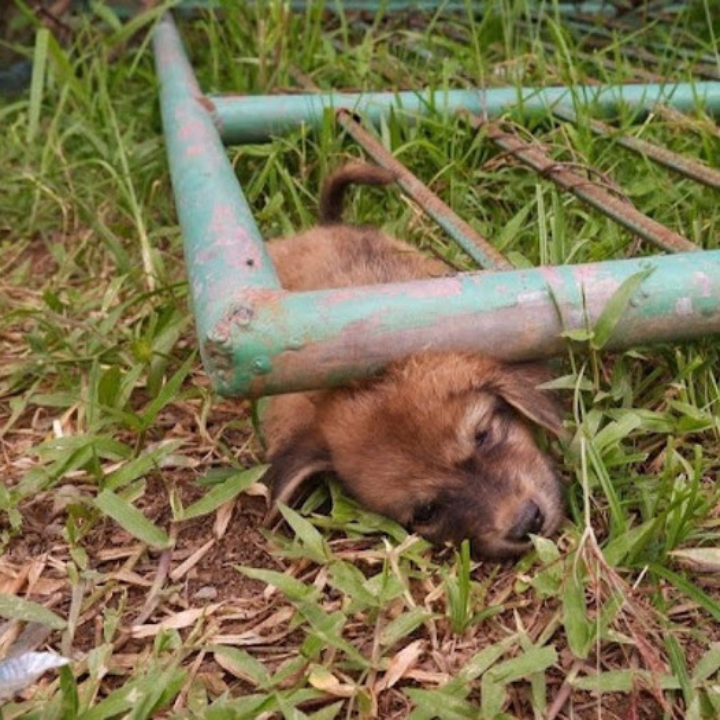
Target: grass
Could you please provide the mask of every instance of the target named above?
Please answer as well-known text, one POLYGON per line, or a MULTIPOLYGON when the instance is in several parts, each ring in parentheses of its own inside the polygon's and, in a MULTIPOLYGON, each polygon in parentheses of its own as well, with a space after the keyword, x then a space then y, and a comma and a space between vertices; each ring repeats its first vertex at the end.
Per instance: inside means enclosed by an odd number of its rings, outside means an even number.
MULTIPOLYGON (((11 22, 18 40, 3 49, 36 61, 29 90, 1 101, 0 259, 0 616, 0 656, 49 647, 72 661, 6 701, 0 716, 10 718, 333 718, 371 716, 386 718, 711 718, 720 715, 720 589, 720 485, 718 344, 714 338, 610 354, 602 348, 632 288, 557 361, 557 385, 566 401, 573 440, 553 450, 568 484, 569 521, 558 538, 537 540, 534 552, 510 565, 474 564, 465 549, 435 548, 384 519, 362 512, 332 484, 318 488, 275 532, 263 531, 262 455, 247 403, 213 397, 195 350, 178 229, 159 122, 157 86, 147 41, 159 9, 122 24, 101 7, 65 19, 70 32, 62 44, 20 4, 11 22)), ((643 70, 684 80, 692 76, 691 59, 675 54, 683 45, 718 58, 709 4, 698 3, 670 23, 650 22, 632 32, 611 32, 602 51, 593 51, 550 6, 537 24, 523 3, 497 2, 485 17, 326 15, 316 8, 292 15, 281 3, 197 16, 183 27, 203 88, 244 92, 473 86, 629 80, 643 70), (627 59, 626 51, 648 46, 658 55, 656 65, 627 59)), ((457 119, 432 115, 412 127, 393 118, 377 130, 388 148, 519 265, 593 261, 652 251, 610 221, 517 164, 457 119)), ((633 155, 583 127, 536 118, 517 131, 541 141, 556 160, 592 165, 647 213, 709 249, 718 247, 720 219, 716 194, 633 155)), ((328 119, 315 134, 303 129, 267 144, 228 148, 263 234, 275 237, 313 224, 318 186, 329 169, 362 152, 328 119)), ((394 192, 358 191, 347 216, 380 225, 467 270, 473 266, 413 204, 394 192)), ((700 110, 681 120, 654 113, 639 124, 626 112, 613 119, 622 130, 717 166, 719 138, 700 110)))

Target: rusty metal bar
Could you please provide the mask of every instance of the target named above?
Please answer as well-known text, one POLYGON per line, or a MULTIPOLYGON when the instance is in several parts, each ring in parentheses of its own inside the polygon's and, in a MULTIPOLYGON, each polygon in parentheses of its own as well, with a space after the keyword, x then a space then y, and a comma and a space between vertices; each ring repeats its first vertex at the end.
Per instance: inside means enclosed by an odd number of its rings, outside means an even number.
POLYGON ((695 132, 706 132, 720 138, 720 127, 710 119, 696 118, 665 105, 659 104, 654 104, 649 110, 656 113, 666 120, 680 125, 695 132))
POLYGON ((563 189, 572 193, 585 202, 641 237, 671 252, 691 252, 701 249, 689 240, 648 217, 635 208, 628 199, 619 197, 598 184, 583 176, 563 163, 550 158, 539 143, 530 144, 513 133, 503 130, 495 124, 485 122, 477 116, 469 115, 469 119, 473 127, 483 130, 492 141, 514 157, 554 182, 563 189))
MULTIPOLYGON (((648 83, 662 83, 665 78, 661 75, 645 69, 634 66, 624 67, 602 54, 576 51, 573 56, 577 59, 593 65, 597 65, 606 70, 610 70, 617 74, 624 72, 630 75, 634 81, 640 81, 648 83)), ((547 41, 540 41, 539 45, 545 53, 551 54, 555 54, 558 49, 556 45, 547 41)), ((585 77, 584 80, 588 85, 600 85, 603 81, 590 77, 585 77)))
MULTIPOLYGON (((662 63, 662 59, 643 47, 636 46, 630 47, 626 45, 611 45, 618 39, 611 32, 603 33, 595 32, 593 36, 586 35, 581 38, 581 44, 598 49, 604 50, 610 47, 616 47, 619 52, 627 58, 645 63, 658 68, 662 63)), ((720 73, 716 66, 704 61, 699 63, 694 63, 691 68, 694 76, 703 78, 708 81, 715 81, 720 80, 720 73)), ((683 48, 673 47, 672 59, 680 58, 691 61, 696 59, 693 51, 683 48)), ((656 46, 660 50, 668 49, 663 46, 656 46)))
MULTIPOLYGON (((720 172, 698 161, 687 158, 682 155, 639 138, 624 134, 618 129, 598 120, 589 118, 583 118, 583 122, 597 135, 611 139, 624 148, 640 154, 667 168, 679 173, 688 178, 705 185, 720 190, 720 172)), ((556 116, 575 124, 579 122, 577 113, 566 107, 558 107, 553 111, 556 116)))
MULTIPOLYGON (((394 172, 397 177, 397 184, 432 218, 445 230, 448 234, 480 267, 496 270, 508 270, 514 267, 499 251, 494 248, 490 241, 461 218, 445 203, 401 163, 346 110, 340 109, 336 116, 339 123, 378 164, 394 172)), ((298 78, 305 90, 318 90, 310 78, 298 78)))
POLYGON ((648 0, 642 4, 629 0, 627 3, 627 11, 622 13, 616 13, 623 18, 629 15, 641 15, 640 20, 645 20, 649 17, 652 19, 660 19, 665 20, 666 18, 676 16, 687 9, 686 3, 681 1, 677 2, 668 2, 668 0, 648 0))
MULTIPOLYGON (((603 38, 609 41, 617 41, 618 37, 625 37, 638 34, 647 27, 647 19, 637 18, 638 24, 634 26, 625 23, 631 17, 624 15, 621 20, 608 16, 588 16, 581 13, 574 18, 565 20, 566 24, 577 28, 584 27, 592 34, 603 38), (601 25, 597 26, 599 20, 601 25)), ((669 43, 651 39, 644 43, 645 48, 652 48, 659 52, 671 53, 673 57, 680 57, 698 63, 702 67, 709 67, 717 78, 717 58, 711 54, 698 55, 697 49, 678 44, 680 38, 674 38, 675 42, 669 43)), ((648 52, 647 58, 657 62, 658 58, 648 52)), ((652 18, 660 22, 666 22, 660 18, 652 18)), ((622 53, 623 47, 617 47, 622 53)))
POLYGON ((512 264, 497 250, 493 247, 490 241, 461 218, 428 187, 385 149, 380 142, 368 132, 345 109, 337 112, 337 120, 345 129, 377 163, 395 173, 397 177, 396 181, 405 192, 452 237, 465 252, 482 267, 497 270, 506 270, 513 269, 512 264))

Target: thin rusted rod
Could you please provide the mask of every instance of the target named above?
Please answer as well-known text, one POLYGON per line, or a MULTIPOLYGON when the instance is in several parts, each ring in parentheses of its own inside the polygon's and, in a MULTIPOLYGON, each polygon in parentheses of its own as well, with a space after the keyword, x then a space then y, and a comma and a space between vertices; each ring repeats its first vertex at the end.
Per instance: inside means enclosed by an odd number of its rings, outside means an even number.
MULTIPOLYGON (((660 67, 664 59, 657 56, 645 48, 639 47, 630 47, 624 46, 617 46, 617 50, 626 58, 643 62, 655 67, 660 67)), ((692 72, 694 76, 708 80, 715 81, 720 80, 720 73, 716 67, 705 62, 701 62, 692 65, 692 72)), ((601 50, 616 47, 608 40, 595 35, 583 37, 581 41, 581 45, 601 50)), ((692 59, 692 55, 678 47, 674 53, 682 58, 692 59)), ((677 60, 676 56, 672 59, 677 60)))
POLYGON ((668 251, 675 252, 700 250, 695 244, 637 210, 627 198, 621 198, 573 170, 566 165, 551 158, 539 143, 529 143, 513 133, 503 130, 496 124, 484 122, 479 116, 468 114, 469 120, 473 127, 483 130, 489 139, 517 159, 551 180, 563 189, 572 193, 580 199, 641 237, 668 251))
MULTIPOLYGON (((687 158, 682 155, 639 138, 624 134, 616 128, 597 119, 582 119, 592 132, 600 136, 611 138, 622 147, 642 155, 661 165, 697 182, 716 189, 720 189, 720 172, 698 161, 687 158)), ((578 114, 568 107, 555 107, 552 112, 558 117, 573 123, 579 123, 578 114)))
MULTIPOLYGON (((663 76, 643 68, 639 68, 634 66, 625 68, 621 65, 613 60, 602 55, 583 52, 579 51, 575 51, 573 57, 591 64, 598 65, 604 69, 612 71, 616 75, 624 71, 630 72, 635 80, 651 83, 658 83, 664 80, 663 76)), ((539 45, 547 54, 553 54, 557 52, 557 46, 550 42, 544 41, 540 41, 539 45)), ((589 85, 600 85, 604 82, 594 77, 587 77, 583 80, 589 85)))
MULTIPOLYGON (((428 215, 436 221, 471 258, 483 268, 495 270, 509 270, 515 268, 501 253, 494 248, 488 239, 474 229, 460 217, 390 153, 346 110, 340 109, 337 114, 337 120, 377 163, 394 172, 397 177, 396 181, 409 197, 415 200, 428 215)), ((309 78, 303 78, 303 89, 317 89, 309 78)))
POLYGON ((705 132, 720 138, 720 127, 710 119, 702 118, 696 118, 661 103, 658 103, 651 106, 650 110, 668 121, 679 124, 684 128, 697 132, 705 132))
POLYGON ((381 143, 360 125, 349 111, 342 109, 337 112, 338 122, 378 164, 392 171, 396 176, 396 181, 405 192, 420 205, 422 209, 440 225, 465 252, 482 267, 495 270, 513 270, 513 265, 482 235, 461 218, 427 186, 383 147, 381 143))
MULTIPOLYGON (((580 14, 576 18, 569 20, 567 24, 582 25, 593 35, 603 37, 609 41, 615 41, 618 36, 625 38, 633 34, 638 34, 647 28, 647 20, 642 18, 636 26, 629 25, 623 20, 607 17, 590 17, 580 14)), ((672 37, 669 42, 661 42, 651 39, 643 43, 647 54, 645 58, 657 63, 659 59, 646 48, 663 53, 671 52, 674 56, 698 62, 697 66, 707 68, 717 77, 717 60, 715 56, 707 53, 698 56, 697 48, 679 44, 681 39, 677 37, 672 37)), ((652 23, 656 20, 660 23, 665 22, 660 18, 652 18, 652 23)), ((628 48, 636 52, 638 48, 628 48)), ((625 48, 620 48, 621 52, 625 48)))

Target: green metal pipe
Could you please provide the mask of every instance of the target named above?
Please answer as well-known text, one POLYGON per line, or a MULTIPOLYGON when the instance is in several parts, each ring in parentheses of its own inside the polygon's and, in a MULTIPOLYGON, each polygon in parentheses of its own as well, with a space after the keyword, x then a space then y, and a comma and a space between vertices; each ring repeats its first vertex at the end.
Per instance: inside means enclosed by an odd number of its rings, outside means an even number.
POLYGON ((619 319, 607 347, 617 349, 657 342, 689 339, 720 332, 720 250, 572 266, 544 267, 506 272, 461 274, 453 277, 393 284, 298 293, 247 288, 242 297, 226 304, 226 318, 217 330, 224 342, 212 342, 216 387, 223 394, 256 396, 337 384, 370 373, 395 358, 427 349, 470 350, 509 360, 526 360, 564 352, 563 331, 592 328, 610 299, 627 279, 639 273, 649 273, 619 319))
MULTIPOLYGON (((163 125, 177 210, 183 233, 185 255, 202 353, 223 314, 227 299, 241 294, 249 287, 279 288, 279 282, 247 203, 244 198, 210 113, 208 102, 200 90, 171 17, 166 15, 156 29, 153 37, 156 71, 160 80, 160 97, 163 125)), ((204 354, 204 359, 211 372, 210 358, 204 354)))
POLYGON ((351 93, 326 93, 293 95, 235 96, 213 96, 214 115, 223 141, 229 144, 237 144, 267 141, 271 136, 284 134, 304 124, 315 127, 320 125, 325 112, 343 109, 359 114, 375 125, 392 112, 400 111, 411 116, 438 112, 452 114, 463 109, 490 119, 514 110, 524 113, 549 113, 557 104, 571 107, 591 106, 601 111, 607 111, 621 104, 646 107, 661 102, 680 110, 700 108, 707 113, 720 115, 720 81, 692 83, 658 83, 615 85, 583 85, 570 88, 559 86, 540 88, 519 88, 511 87, 470 90, 433 90, 355 94, 351 93))

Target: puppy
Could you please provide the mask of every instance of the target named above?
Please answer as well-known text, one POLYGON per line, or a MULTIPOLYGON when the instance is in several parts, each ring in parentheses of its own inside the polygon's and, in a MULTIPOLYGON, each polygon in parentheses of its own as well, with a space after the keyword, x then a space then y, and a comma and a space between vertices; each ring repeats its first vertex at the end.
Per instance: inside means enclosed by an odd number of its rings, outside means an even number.
MULTIPOLYGON (((469 540, 474 557, 502 560, 528 550, 530 534, 550 535, 558 528, 563 516, 562 488, 551 462, 536 444, 533 425, 561 434, 561 417, 553 396, 537 387, 548 378, 542 367, 530 364, 510 365, 475 353, 427 351, 391 363, 382 373, 342 388, 292 394, 270 398, 263 422, 270 466, 267 476, 275 501, 289 502, 303 483, 323 470, 336 473, 345 489, 365 507, 395 520, 434 542, 469 540)), ((271 242, 268 247, 283 286, 289 290, 306 290, 394 282, 446 275, 445 265, 372 227, 342 224, 342 205, 346 190, 350 184, 384 185, 396 179, 389 170, 354 162, 339 169, 326 180, 320 199, 320 225, 298 236, 271 242)))

